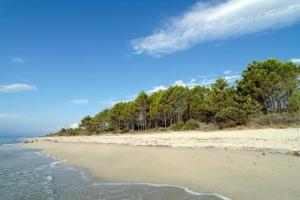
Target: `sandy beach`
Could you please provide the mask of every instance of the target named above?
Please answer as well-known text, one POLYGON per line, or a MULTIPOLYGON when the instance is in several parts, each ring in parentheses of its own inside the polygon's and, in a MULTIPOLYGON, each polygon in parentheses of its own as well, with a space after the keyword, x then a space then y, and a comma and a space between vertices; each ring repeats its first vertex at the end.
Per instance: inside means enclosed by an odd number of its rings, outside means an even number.
POLYGON ((21 145, 26 147, 43 149, 46 153, 68 161, 64 164, 80 167, 86 169, 93 175, 105 181, 122 182, 143 182, 184 186, 198 192, 209 192, 221 194, 235 200, 251 200, 255 199, 264 200, 295 200, 300 198, 300 157, 296 156, 300 149, 300 129, 263 129, 259 130, 225 131, 207 132, 194 131, 190 132, 178 132, 114 135, 69 137, 52 137, 38 138, 38 142, 21 145))

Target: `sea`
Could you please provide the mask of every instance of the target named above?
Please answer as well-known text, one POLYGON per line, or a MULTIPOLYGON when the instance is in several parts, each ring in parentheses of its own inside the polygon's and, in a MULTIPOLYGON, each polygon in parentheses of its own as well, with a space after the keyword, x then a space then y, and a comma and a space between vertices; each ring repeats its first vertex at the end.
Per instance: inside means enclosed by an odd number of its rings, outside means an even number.
POLYGON ((85 170, 60 164, 66 161, 44 154, 38 149, 28 149, 20 147, 16 144, 23 140, 19 138, 0 138, 0 199, 3 200, 228 200, 230 199, 217 194, 203 193, 195 192, 187 188, 178 186, 141 183, 113 183, 100 180, 92 176, 85 170))

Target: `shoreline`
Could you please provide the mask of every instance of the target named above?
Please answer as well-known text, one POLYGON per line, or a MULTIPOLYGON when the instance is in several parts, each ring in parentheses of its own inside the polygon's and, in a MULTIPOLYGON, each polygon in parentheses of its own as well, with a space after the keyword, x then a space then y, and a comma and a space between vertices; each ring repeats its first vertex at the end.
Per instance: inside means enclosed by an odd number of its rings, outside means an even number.
POLYGON ((210 143, 215 141, 213 148, 189 147, 177 145, 178 141, 191 145, 187 139, 194 138, 196 133, 192 131, 182 138, 185 133, 163 133, 140 135, 104 136, 98 136, 51 138, 39 138, 38 142, 22 144, 21 147, 37 148, 41 149, 48 154, 67 161, 62 165, 69 165, 85 169, 92 175, 102 180, 112 182, 165 184, 188 188, 199 193, 216 193, 235 200, 265 199, 276 200, 284 199, 291 200, 296 199, 300 194, 300 182, 300 158, 290 155, 271 153, 279 150, 275 148, 270 151, 253 151, 247 147, 246 149, 240 148, 233 149, 232 147, 238 147, 256 141, 263 147, 267 144, 277 144, 281 140, 281 145, 290 146, 290 150, 297 150, 299 142, 298 130, 292 129, 279 129, 284 134, 288 132, 284 140, 279 132, 271 133, 267 129, 255 134, 242 132, 231 131, 228 136, 220 136, 216 137, 215 133, 206 134, 198 133, 202 139, 206 139, 210 143), (112 136, 117 144, 107 144, 99 143, 104 138, 110 140, 112 136), (174 146, 168 147, 160 146, 161 142, 158 138, 165 142, 168 138, 174 146), (141 139, 148 142, 140 147, 141 139), (260 135, 265 130, 266 134, 256 138, 254 136, 260 135), (153 136, 157 146, 153 146, 153 136), (128 142, 128 137, 131 138, 131 146, 128 142), (244 142, 237 145, 236 140, 244 142), (224 143, 229 148, 223 148, 224 143), (96 137, 102 138, 95 141, 96 137), (234 134, 233 138, 230 134, 234 134))

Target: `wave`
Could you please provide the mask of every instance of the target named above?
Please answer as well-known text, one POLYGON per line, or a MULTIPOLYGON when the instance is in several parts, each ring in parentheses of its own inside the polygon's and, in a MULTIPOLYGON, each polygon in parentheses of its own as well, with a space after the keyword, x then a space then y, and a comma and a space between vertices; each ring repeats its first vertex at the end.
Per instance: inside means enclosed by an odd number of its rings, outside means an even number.
POLYGON ((129 186, 135 185, 142 186, 160 187, 169 187, 181 189, 185 191, 187 193, 197 196, 215 196, 223 200, 233 200, 229 198, 219 194, 215 193, 206 193, 196 192, 192 190, 187 187, 175 185, 167 184, 163 184, 145 183, 125 183, 127 182, 121 183, 108 183, 102 182, 104 183, 95 183, 92 185, 99 186, 124 186, 122 185, 129 186))
POLYGON ((53 167, 57 165, 62 163, 67 162, 67 160, 63 160, 59 159, 56 157, 49 154, 46 154, 42 151, 35 151, 37 152, 33 152, 36 154, 40 156, 41 156, 53 159, 54 161, 50 163, 50 167, 53 167))

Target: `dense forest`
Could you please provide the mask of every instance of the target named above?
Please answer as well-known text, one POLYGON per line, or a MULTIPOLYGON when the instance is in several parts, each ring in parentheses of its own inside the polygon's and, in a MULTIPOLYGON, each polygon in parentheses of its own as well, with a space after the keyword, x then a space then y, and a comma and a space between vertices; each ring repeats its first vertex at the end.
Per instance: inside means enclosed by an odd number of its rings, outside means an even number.
POLYGON ((200 85, 193 87, 184 87, 176 85, 172 86, 167 89, 149 94, 145 92, 140 92, 134 101, 126 102, 122 102, 115 104, 112 108, 103 110, 93 117, 89 116, 82 119, 79 128, 75 129, 62 129, 55 135, 86 135, 99 134, 107 132, 123 133, 132 131, 161 130, 169 130, 216 129, 240 126, 249 124, 253 120, 262 122, 267 119, 275 118, 280 122, 287 121, 299 122, 300 100, 300 90, 299 86, 300 78, 300 67, 291 62, 282 62, 276 59, 270 59, 263 61, 253 61, 243 72, 241 77, 234 85, 230 85, 224 78, 219 78, 209 87, 200 85), (282 116, 287 116, 283 120, 282 116))

